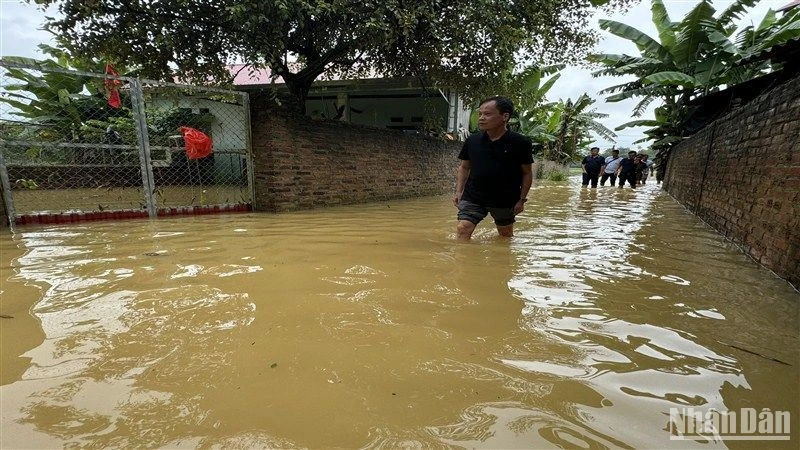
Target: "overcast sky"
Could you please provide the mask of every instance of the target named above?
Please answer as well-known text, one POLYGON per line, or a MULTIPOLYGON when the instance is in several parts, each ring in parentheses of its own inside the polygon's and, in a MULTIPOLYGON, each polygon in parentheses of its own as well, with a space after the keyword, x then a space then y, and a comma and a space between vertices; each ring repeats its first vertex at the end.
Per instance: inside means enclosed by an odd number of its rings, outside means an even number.
MULTIPOLYGON (((35 5, 24 3, 18 0, 0 0, 0 56, 14 55, 14 56, 42 57, 36 46, 41 43, 52 43, 50 34, 40 29, 46 15, 55 15, 55 11, 41 12, 35 5)), ((631 111, 638 101, 634 100, 615 103, 607 103, 597 94, 600 89, 627 81, 622 78, 608 77, 594 78, 590 76, 591 70, 574 67, 568 67, 549 94, 551 100, 574 98, 585 92, 597 100, 594 106, 600 112, 610 115, 601 121, 611 129, 631 120, 631 111)), ((607 14, 599 13, 592 22, 599 31, 598 20, 604 18, 615 20, 633 26, 657 39, 657 34, 651 19, 649 0, 645 0, 624 13, 607 14)), ((638 56, 638 50, 630 42, 601 31, 602 38, 595 50, 600 53, 625 53, 638 56)), ((760 0, 740 22, 740 26, 760 22, 768 9, 777 9, 786 4, 791 0, 760 0)), ((678 21, 699 2, 695 0, 663 0, 672 21, 678 21)), ((629 147, 635 141, 642 137, 641 128, 629 128, 618 132, 617 146, 629 147)), ((717 0, 712 3, 719 12, 731 5, 732 0, 717 0)), ((609 147, 611 143, 599 139, 596 144, 604 148, 609 147)), ((657 105, 652 105, 642 118, 651 118, 653 108, 657 105)))

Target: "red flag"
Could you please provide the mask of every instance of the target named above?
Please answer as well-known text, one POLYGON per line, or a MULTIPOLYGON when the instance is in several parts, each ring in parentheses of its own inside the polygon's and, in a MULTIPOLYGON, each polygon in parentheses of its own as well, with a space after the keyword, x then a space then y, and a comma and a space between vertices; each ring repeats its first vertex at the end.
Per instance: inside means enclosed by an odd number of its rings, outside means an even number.
MULTIPOLYGON (((121 99, 119 94, 118 87, 123 84, 120 80, 116 79, 106 78, 104 82, 106 88, 109 92, 108 103, 112 108, 121 108, 121 99)), ((106 74, 112 76, 117 77, 119 76, 112 64, 107 64, 105 70, 106 74)))

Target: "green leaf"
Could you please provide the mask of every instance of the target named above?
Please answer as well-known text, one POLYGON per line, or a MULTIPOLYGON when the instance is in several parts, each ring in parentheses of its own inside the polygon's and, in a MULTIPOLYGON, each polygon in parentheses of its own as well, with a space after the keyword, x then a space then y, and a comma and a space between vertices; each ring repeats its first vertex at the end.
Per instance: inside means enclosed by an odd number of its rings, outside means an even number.
POLYGON ((741 18, 746 9, 755 5, 760 0, 735 0, 728 8, 720 14, 717 20, 726 29, 736 20, 741 18))
POLYGON ((623 124, 616 127, 615 130, 618 131, 622 130, 626 128, 634 127, 647 126, 659 126, 664 124, 656 120, 635 120, 623 124))
POLYGON ((770 28, 777 21, 776 12, 770 8, 765 14, 758 26, 754 31, 755 34, 758 34, 770 28))
POLYGON ((725 83, 724 74, 725 76, 726 68, 722 63, 723 58, 721 54, 717 54, 712 57, 701 60, 696 64, 694 79, 695 77, 696 86, 704 88, 706 92, 710 89, 725 83))
POLYGON ((646 34, 632 27, 622 23, 610 20, 601 19, 599 22, 601 28, 610 32, 615 35, 631 41, 637 45, 643 56, 655 57, 661 59, 669 57, 669 52, 659 43, 646 34))
POLYGON ((739 55, 739 50, 729 39, 726 35, 715 30, 708 34, 709 41, 722 51, 728 53, 732 55, 739 55))
POLYGON ((697 80, 693 77, 685 73, 672 71, 664 71, 666 72, 661 72, 650 75, 644 78, 645 82, 664 85, 673 86, 677 85, 691 88, 698 84, 697 80))
POLYGON ((710 4, 703 0, 694 8, 688 13, 678 27, 679 30, 676 36, 676 42, 672 52, 677 68, 683 68, 688 67, 694 61, 699 59, 698 49, 701 43, 708 40, 706 32, 701 22, 708 20, 714 20, 713 17, 715 10, 710 4))
POLYGON ((641 96, 649 96, 658 95, 662 93, 658 90, 661 86, 654 84, 650 84, 652 85, 647 85, 640 88, 627 90, 611 96, 607 97, 606 100, 608 102, 616 102, 625 100, 631 98, 641 96))
POLYGON ((789 23, 779 29, 768 37, 762 42, 757 45, 757 48, 762 49, 766 49, 776 45, 782 44, 800 36, 800 20, 796 20, 789 23))
POLYGON ((66 105, 70 103, 70 97, 69 92, 65 89, 59 89, 58 92, 59 102, 64 105, 66 105))
POLYGON ((670 19, 667 11, 662 1, 660 0, 652 0, 651 9, 653 23, 654 23, 659 34, 661 45, 667 48, 672 48, 675 44, 675 34, 673 29, 673 25, 670 19))
POLYGON ((633 117, 639 117, 651 103, 659 97, 653 96, 648 96, 639 102, 634 108, 633 113, 632 112, 633 117))
POLYGON ((0 57, 0 61, 30 66, 39 67, 41 66, 41 62, 35 59, 31 58, 16 56, 4 56, 0 57))

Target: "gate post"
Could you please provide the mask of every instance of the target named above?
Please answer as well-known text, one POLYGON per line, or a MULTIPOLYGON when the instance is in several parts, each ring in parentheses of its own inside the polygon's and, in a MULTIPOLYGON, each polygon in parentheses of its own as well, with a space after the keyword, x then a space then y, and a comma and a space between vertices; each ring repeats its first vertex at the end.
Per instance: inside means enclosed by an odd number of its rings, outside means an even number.
POLYGON ((251 117, 249 97, 249 94, 245 92, 239 92, 242 97, 242 102, 245 121, 245 137, 247 169, 247 173, 251 206, 251 210, 255 211, 259 210, 255 194, 255 177, 254 162, 252 146, 252 138, 251 117))
POLYGON ((137 138, 139 150, 141 172, 143 188, 148 214, 151 219, 157 217, 157 212, 154 197, 154 183, 149 143, 149 136, 145 111, 143 92, 139 79, 129 79, 131 87, 131 94, 133 106, 133 114, 136 124, 137 138))
POLYGON ((7 168, 5 162, 3 152, 5 146, 4 142, 0 142, 0 181, 2 188, 2 193, 5 210, 8 220, 9 226, 13 228, 15 224, 15 213, 11 189, 10 180, 8 176, 7 168))

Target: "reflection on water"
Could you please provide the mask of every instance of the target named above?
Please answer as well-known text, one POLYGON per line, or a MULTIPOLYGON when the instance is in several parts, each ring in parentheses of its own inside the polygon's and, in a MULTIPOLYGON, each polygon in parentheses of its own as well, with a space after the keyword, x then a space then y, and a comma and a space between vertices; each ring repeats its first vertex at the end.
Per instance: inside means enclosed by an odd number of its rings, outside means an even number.
MULTIPOLYGON (((669 410, 676 407, 735 409, 747 407, 791 411, 793 430, 798 430, 799 305, 797 292, 739 253, 654 186, 634 191, 609 188, 583 191, 573 179, 569 184, 535 186, 512 240, 498 239, 490 223, 481 224, 469 245, 454 242, 455 211, 446 198, 428 198, 278 215, 257 214, 24 229, 12 238, 2 237, 3 300, 42 289, 30 310, 45 335, 22 356, 3 352, 3 367, 23 366, 19 377, 2 385, 2 447, 114 446, 119 447, 347 448, 450 447, 526 448, 559 447, 737 447, 752 441, 670 441, 669 410), (18 258, 7 257, 19 246, 18 258)), ((791 441, 771 441, 770 447, 797 448, 797 431, 791 441)))

